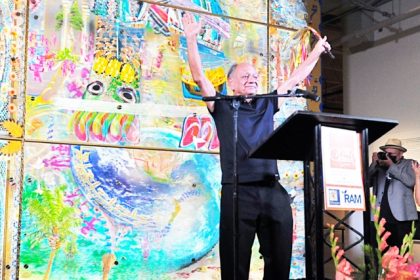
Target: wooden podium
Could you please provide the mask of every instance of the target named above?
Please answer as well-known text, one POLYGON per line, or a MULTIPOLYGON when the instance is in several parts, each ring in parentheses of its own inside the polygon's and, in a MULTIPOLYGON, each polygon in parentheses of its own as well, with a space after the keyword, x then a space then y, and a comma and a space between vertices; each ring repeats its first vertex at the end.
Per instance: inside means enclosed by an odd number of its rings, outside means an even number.
MULTIPOLYGON (((257 147, 250 152, 250 157, 270 159, 304 161, 304 193, 305 221, 306 279, 324 279, 324 264, 323 247, 324 239, 323 234, 324 192, 322 168, 321 131, 322 126, 351 130, 361 134, 361 150, 364 190, 366 209, 363 214, 364 234, 359 233, 361 239, 343 249, 348 250, 363 241, 370 243, 369 229, 370 223, 370 205, 367 173, 369 161, 368 146, 393 128, 398 125, 398 121, 390 120, 358 117, 346 115, 323 113, 317 113, 305 111, 296 111, 291 115, 278 127, 257 147), (310 162, 314 163, 313 176, 310 169, 310 162)), ((334 218, 343 226, 348 227, 344 220, 334 218)), ((351 228, 350 230, 358 232, 351 228)), ((351 212, 346 219, 352 214, 351 212)))

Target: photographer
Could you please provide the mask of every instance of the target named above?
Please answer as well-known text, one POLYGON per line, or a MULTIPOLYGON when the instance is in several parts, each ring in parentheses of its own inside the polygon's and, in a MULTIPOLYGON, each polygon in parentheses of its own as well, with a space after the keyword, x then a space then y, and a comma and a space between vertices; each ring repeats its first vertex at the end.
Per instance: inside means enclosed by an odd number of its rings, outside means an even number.
POLYGON ((379 147, 384 152, 375 152, 372 156, 372 162, 369 168, 369 178, 371 186, 373 186, 373 192, 377 198, 377 206, 380 206, 380 219, 385 218, 386 222, 385 229, 392 234, 387 240, 388 246, 397 246, 400 248, 405 235, 411 232, 411 222, 418 219, 413 193, 415 182, 415 175, 412 166, 412 160, 403 158, 403 154, 408 150, 401 145, 401 140, 397 139, 389 139, 384 146, 379 147))

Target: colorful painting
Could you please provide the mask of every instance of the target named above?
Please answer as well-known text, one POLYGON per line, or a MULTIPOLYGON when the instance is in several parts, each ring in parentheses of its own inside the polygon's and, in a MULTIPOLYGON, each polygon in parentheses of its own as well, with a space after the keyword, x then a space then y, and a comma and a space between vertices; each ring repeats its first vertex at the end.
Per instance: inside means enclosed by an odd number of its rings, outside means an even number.
MULTIPOLYGON (((199 275, 219 280, 218 243, 218 234, 220 186, 220 169, 217 156, 208 154, 91 147, 62 145, 25 144, 25 177, 22 201, 21 263, 20 279, 36 279, 48 276, 52 279, 62 279, 72 275, 76 279, 83 279, 83 275, 89 275, 89 279, 101 279, 105 274, 112 279, 126 279, 130 277, 145 279, 199 279, 199 275)), ((303 193, 303 176, 300 163, 279 165, 283 184, 288 190, 293 200, 292 207, 295 219, 293 273, 301 276, 304 271, 304 256, 303 193)), ((258 252, 258 243, 255 243, 252 264, 251 279, 259 279, 263 268, 258 252)))
MULTIPOLYGON (((17 274, 19 265, 17 251, 18 253, 19 228, 20 200, 22 165, 22 143, 19 141, 0 140, 0 215, 0 240, 2 245, 0 250, 2 258, 0 258, 0 270, 4 278, 2 279, 17 279, 17 274)), ((8 125, 3 124, 3 126, 8 127, 8 125)))
POLYGON ((278 167, 281 183, 288 192, 291 198, 291 205, 294 222, 293 227, 293 240, 292 255, 290 279, 300 279, 305 278, 306 274, 305 249, 305 226, 304 195, 304 181, 303 166, 302 162, 296 161, 278 161, 278 167))
POLYGON ((155 0, 151 2, 173 5, 186 8, 200 12, 206 12, 211 13, 215 15, 222 16, 227 16, 240 19, 254 21, 263 23, 267 23, 267 0, 246 1, 230 0, 209 0, 205 1, 199 0, 155 0))
MULTIPOLYGON (((5 209, 6 211, 6 189, 2 187, 0 189, 0 240, 1 244, 4 244, 4 235, 6 216, 5 209)), ((0 164, 0 182, 1 186, 5 186, 6 185, 7 175, 7 161, 1 159, 0 164)), ((3 264, 3 258, 1 259, 2 261, 0 267, 0 272, 2 276, 3 272, 2 274, 3 264)), ((4 249, 2 245, 0 251, 1 256, 5 255, 4 254, 4 249)), ((4 140, 0 142, 3 142, 3 143, 0 144, 4 144, 4 140)))
POLYGON ((312 21, 315 15, 319 15, 319 1, 313 0, 272 0, 274 1, 269 1, 270 5, 270 24, 276 25, 289 28, 298 29, 305 27, 308 23, 312 23, 312 21))
MULTIPOLYGON (((35 140, 85 142, 109 145, 138 146, 145 147, 144 137, 148 129, 157 128, 173 132, 179 139, 171 148, 218 151, 218 143, 214 125, 190 76, 185 57, 185 41, 183 37, 181 24, 182 10, 140 2, 121 2, 121 9, 112 12, 103 10, 97 1, 90 10, 88 3, 70 3, 51 3, 41 2, 29 12, 38 15, 29 18, 26 114, 26 137, 35 140), (188 127, 191 115, 199 117, 198 128, 193 130, 188 127)), ((217 90, 222 93, 227 94, 225 72, 233 61, 251 61, 263 75, 262 91, 266 88, 267 43, 266 28, 262 25, 201 15, 204 22, 203 31, 199 41, 206 72, 217 90)), ((159 142, 154 142, 156 148, 162 147, 159 142)))
MULTIPOLYGON (((22 123, 24 111, 24 90, 25 74, 24 76, 25 46, 26 22, 25 20, 27 11, 26 2, 18 0, 14 1, 8 0, 2 0, 0 3, 0 110, 0 121, 10 120, 14 120, 22 123)), ((2 128, 0 128, 0 136, 8 133, 2 128)))
POLYGON ((220 169, 217 155, 208 154, 92 147, 62 145, 26 144, 25 177, 22 201, 22 229, 20 262, 28 268, 20 271, 20 279, 34 279, 45 277, 52 279, 68 279, 70 274, 75 279, 102 279, 106 274, 109 279, 182 279, 181 275, 187 273, 186 266, 192 275, 200 272, 191 270, 191 265, 217 271, 217 259, 215 251, 218 240, 220 185, 220 169))
POLYGON ((183 7, 200 12, 207 12, 221 16, 226 16, 243 20, 258 22, 266 24, 268 23, 267 11, 267 6, 270 6, 270 23, 284 27, 299 29, 307 25, 307 20, 311 20, 314 15, 318 12, 318 1, 310 0, 258 0, 254 1, 232 0, 210 0, 206 1, 196 0, 154 0, 150 2, 172 5, 183 7), (306 12, 311 10, 311 13, 306 12))
MULTIPOLYGON (((0 231, 1 274, 7 279, 220 279, 218 233, 220 188, 219 143, 214 123, 201 98, 201 94, 189 71, 186 55, 186 46, 181 20, 184 10, 193 11, 203 25, 199 40, 199 49, 206 75, 220 94, 231 94, 226 84, 226 73, 232 63, 247 61, 255 66, 261 78, 259 92, 264 93, 272 90, 281 79, 285 79, 302 60, 310 49, 307 25, 319 14, 319 3, 315 1, 281 0, 268 1, 218 0, 160 0, 144 2, 131 0, 41 0, 21 1, 2 0, 0 4, 0 231)), ((291 279, 304 278, 303 181, 300 162, 279 162, 282 183, 292 196, 295 225, 291 279)), ((294 111, 308 109, 305 100, 288 98, 275 118, 277 125, 294 111)), ((263 267, 255 241, 249 279, 262 279, 263 267)), ((312 90, 318 77, 306 79, 302 86, 312 90)))
MULTIPOLYGON (((270 28, 270 35, 269 48, 270 52, 269 71, 269 87, 271 91, 277 88, 278 84, 286 80, 304 59, 307 57, 311 50, 311 32, 309 29, 303 28, 296 31, 290 31, 274 28, 270 28)), ((275 116, 276 122, 278 125, 291 114, 297 110, 307 110, 307 103, 305 99, 301 98, 291 98, 287 97, 282 100, 283 103, 281 109, 275 116)), ((313 78, 311 74, 297 87, 310 89, 313 84, 313 78)), ((277 94, 290 94, 285 92, 277 94)))

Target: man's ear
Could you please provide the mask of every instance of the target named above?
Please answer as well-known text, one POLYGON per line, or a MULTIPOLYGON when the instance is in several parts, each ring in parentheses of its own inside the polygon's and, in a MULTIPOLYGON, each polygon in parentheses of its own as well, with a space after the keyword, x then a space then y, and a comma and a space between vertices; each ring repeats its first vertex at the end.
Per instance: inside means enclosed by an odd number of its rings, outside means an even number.
POLYGON ((227 79, 227 84, 230 89, 234 92, 235 90, 234 83, 232 83, 232 79, 230 78, 227 79))

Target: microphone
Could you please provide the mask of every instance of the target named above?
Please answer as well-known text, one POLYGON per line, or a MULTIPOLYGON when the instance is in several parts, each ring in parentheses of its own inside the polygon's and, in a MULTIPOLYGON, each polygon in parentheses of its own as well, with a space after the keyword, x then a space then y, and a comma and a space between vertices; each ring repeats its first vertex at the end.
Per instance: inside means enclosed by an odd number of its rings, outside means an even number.
POLYGON ((335 57, 332 53, 331 50, 325 50, 324 53, 327 53, 330 57, 331 59, 335 59, 335 57))
MULTIPOLYGON (((305 27, 312 32, 315 37, 319 40, 322 40, 322 36, 320 35, 318 31, 313 28, 309 26, 305 27)), ((331 49, 328 49, 324 47, 325 51, 323 52, 326 53, 330 56, 331 59, 335 59, 335 56, 332 54, 331 49)))
POLYGON ((294 90, 289 91, 292 96, 296 97, 300 97, 312 100, 318 102, 320 101, 320 97, 315 94, 312 93, 308 91, 297 88, 293 89, 294 90))

